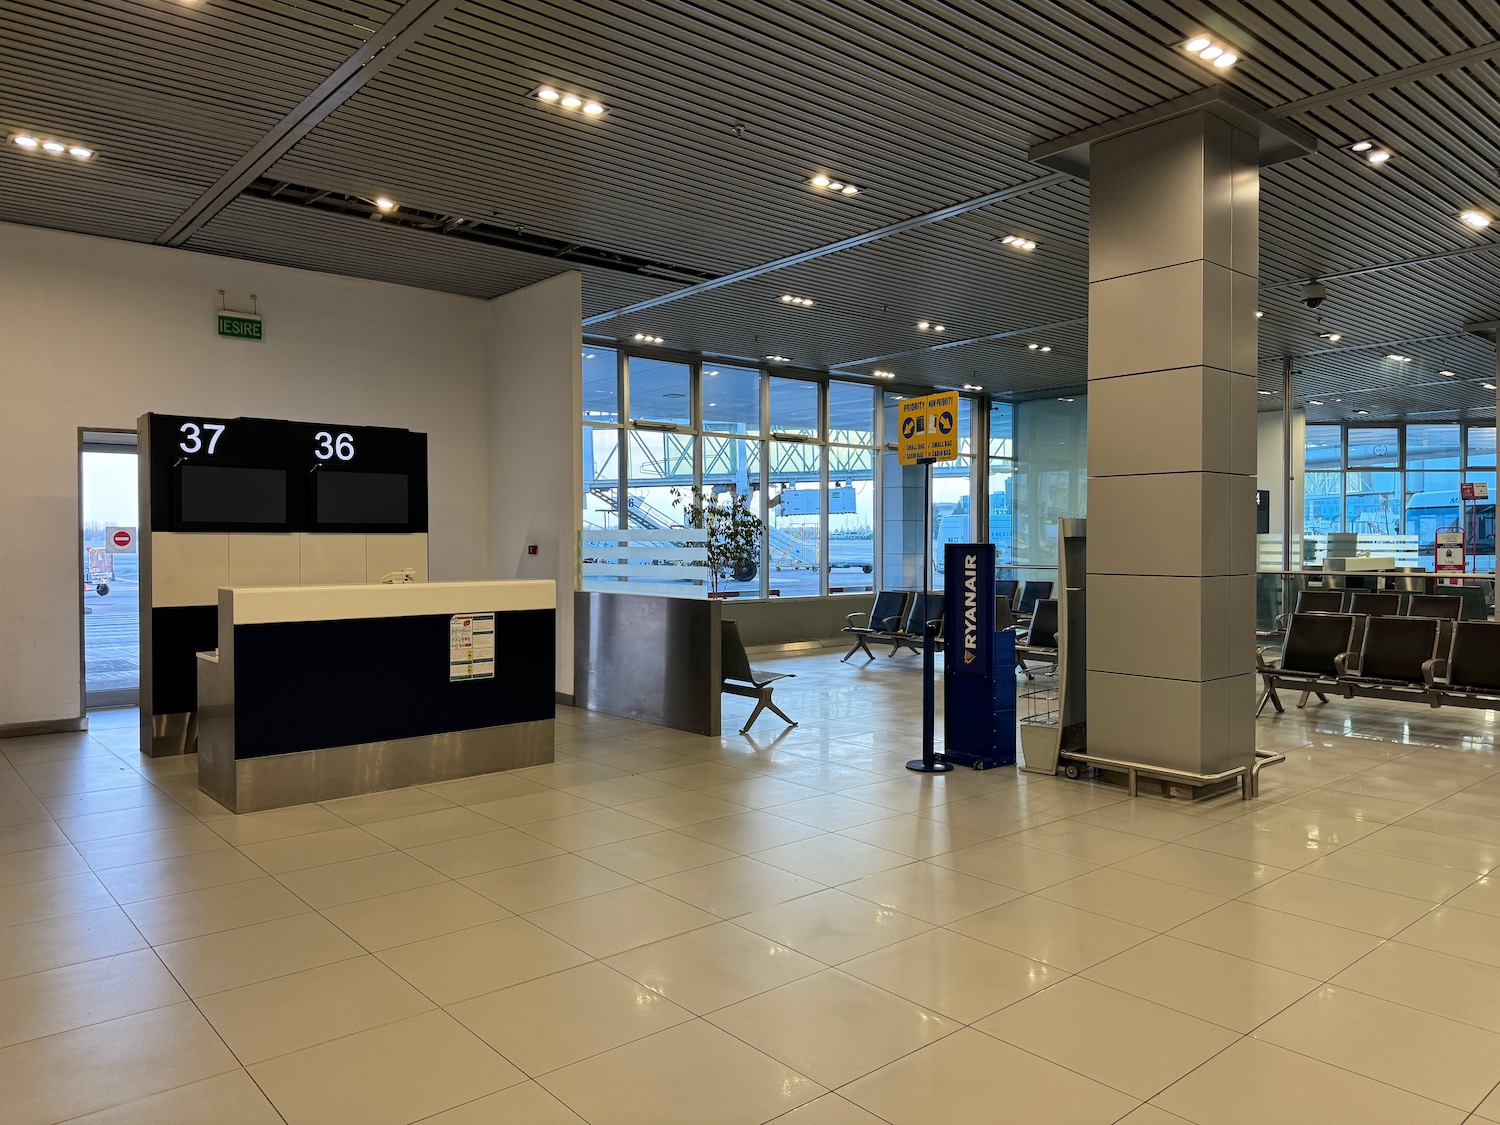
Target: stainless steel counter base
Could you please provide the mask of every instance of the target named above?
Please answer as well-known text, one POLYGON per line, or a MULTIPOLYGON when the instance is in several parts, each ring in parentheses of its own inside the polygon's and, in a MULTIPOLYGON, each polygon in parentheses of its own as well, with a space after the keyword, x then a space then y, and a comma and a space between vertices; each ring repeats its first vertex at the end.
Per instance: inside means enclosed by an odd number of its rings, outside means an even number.
POLYGON ((554 720, 547 720, 240 760, 233 758, 232 711, 205 706, 199 738, 199 789, 236 814, 333 799, 552 762, 554 758, 554 720))
POLYGON ((150 739, 145 752, 151 758, 188 754, 197 751, 198 717, 197 712, 151 715, 146 708, 142 708, 143 728, 149 723, 150 739))

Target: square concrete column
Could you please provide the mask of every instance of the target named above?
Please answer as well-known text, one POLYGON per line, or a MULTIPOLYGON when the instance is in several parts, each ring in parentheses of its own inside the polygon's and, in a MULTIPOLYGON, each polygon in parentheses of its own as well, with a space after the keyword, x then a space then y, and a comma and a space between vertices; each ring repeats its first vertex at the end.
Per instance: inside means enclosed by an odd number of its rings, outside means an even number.
POLYGON ((1209 774, 1252 761, 1254 748, 1256 398, 1259 144, 1255 135, 1201 110, 1143 127, 1092 145, 1091 159, 1088 592, 1088 743, 1092 753, 1209 774))

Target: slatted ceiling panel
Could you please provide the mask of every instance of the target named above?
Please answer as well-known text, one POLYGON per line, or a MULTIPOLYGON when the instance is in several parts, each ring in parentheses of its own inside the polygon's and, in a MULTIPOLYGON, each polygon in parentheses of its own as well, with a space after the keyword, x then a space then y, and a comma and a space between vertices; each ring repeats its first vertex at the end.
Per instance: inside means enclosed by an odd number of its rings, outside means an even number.
MULTIPOLYGON (((1350 417, 1354 409, 1368 409, 1370 418, 1393 418, 1468 412, 1468 416, 1494 416, 1495 391, 1484 389, 1483 382, 1494 383, 1495 357, 1492 345, 1472 335, 1456 335, 1403 347, 1402 354, 1411 355, 1413 363, 1402 364, 1387 360, 1384 351, 1337 350, 1299 357, 1295 362, 1294 405, 1304 405, 1309 398, 1323 400, 1324 407, 1309 407, 1309 412, 1322 411, 1321 417, 1350 417), (1455 372, 1453 379, 1440 375, 1443 369, 1455 372)), ((1259 388, 1279 392, 1275 399, 1262 397, 1261 410, 1280 409, 1279 393, 1281 386, 1280 359, 1262 360, 1259 373, 1259 388)))
MULTIPOLYGON (((455 239, 434 240, 424 233, 366 219, 289 208, 266 199, 240 198, 193 237, 187 248, 285 265, 394 282, 488 298, 540 281, 571 268, 556 261, 455 239)), ((672 288, 672 283, 584 269, 584 312, 622 300, 639 300, 672 288)))
POLYGON ((251 0, 220 0, 201 6, 164 0, 12 0, 0 6, 0 37, 6 61, 0 68, 0 134, 25 129, 86 144, 99 154, 84 166, 6 147, 0 155, 0 218, 141 241, 154 238, 400 5, 394 1, 335 5, 312 0, 296 4, 251 0))

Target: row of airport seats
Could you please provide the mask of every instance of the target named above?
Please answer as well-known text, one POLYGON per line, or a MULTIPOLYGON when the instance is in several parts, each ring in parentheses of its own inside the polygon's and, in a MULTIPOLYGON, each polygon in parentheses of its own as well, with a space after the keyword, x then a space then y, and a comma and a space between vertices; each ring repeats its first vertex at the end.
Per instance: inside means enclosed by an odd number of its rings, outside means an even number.
POLYGON ((1257 653, 1258 672, 1264 685, 1257 716, 1269 700, 1278 712, 1284 711, 1277 688, 1300 691, 1299 708, 1314 693, 1324 703, 1330 693, 1349 698, 1378 698, 1427 703, 1433 707, 1452 705, 1500 709, 1500 623, 1460 619, 1459 598, 1416 595, 1406 615, 1367 615, 1338 612, 1296 612, 1289 618, 1279 658, 1269 660, 1264 649, 1257 653), (1449 605, 1423 604, 1423 598, 1449 605))
MULTIPOLYGON (((1017 628, 1016 667, 1030 680, 1034 680, 1034 675, 1026 661, 1056 666, 1058 662, 1059 604, 1057 599, 1045 598, 1037 601, 1024 638, 1019 636, 1019 626, 1013 624, 1009 627, 1017 628)), ((997 631, 1001 626, 1001 599, 997 598, 997 631)))
MULTIPOLYGON (((846 615, 847 625, 840 632, 853 637, 853 645, 841 662, 846 662, 859 651, 869 660, 875 658, 869 642, 890 643, 892 657, 903 648, 920 653, 926 627, 934 629, 936 650, 943 649, 942 633, 946 606, 942 591, 924 595, 920 592, 885 591, 877 593, 871 611, 846 615)), ((1027 581, 1023 585, 1015 580, 999 580, 996 589, 996 630, 1014 627, 1018 618, 1034 621, 1051 592, 1054 583, 1047 581, 1027 581)), ((1056 601, 1051 606, 1050 645, 1056 655, 1056 601)), ((1045 623, 1041 633, 1048 634, 1045 623)))
MULTIPOLYGON (((1411 613, 1409 607, 1414 602, 1422 604, 1433 598, 1442 598, 1460 603, 1460 613, 1453 619, 1478 620, 1488 619, 1488 610, 1484 590, 1476 585, 1445 584, 1438 587, 1443 594, 1424 594, 1403 592, 1305 588, 1299 591, 1295 612, 1355 613, 1369 616, 1420 615, 1411 613)), ((1287 614, 1278 617, 1278 624, 1284 629, 1287 614)))

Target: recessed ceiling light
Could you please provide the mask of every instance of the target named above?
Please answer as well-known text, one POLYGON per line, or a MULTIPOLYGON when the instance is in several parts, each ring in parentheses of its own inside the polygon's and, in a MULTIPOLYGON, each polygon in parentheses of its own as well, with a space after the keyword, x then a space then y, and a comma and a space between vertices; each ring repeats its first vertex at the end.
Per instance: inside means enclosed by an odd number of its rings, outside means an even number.
POLYGON ((1482 386, 1484 389, 1492 391, 1496 390, 1496 385, 1492 383, 1483 383, 1482 386))
POLYGON ((962 388, 967 391, 982 391, 982 386, 964 383, 962 388))
POLYGON ((862 189, 858 186, 847 181, 834 178, 824 173, 818 173, 808 179, 808 184, 813 188, 847 196, 857 195, 862 189))
POLYGON ((917 330, 925 332, 930 331, 936 333, 942 333, 946 331, 945 325, 938 323, 923 320, 916 323, 917 330))
POLYGON ((811 307, 814 303, 811 298, 804 297, 788 294, 783 294, 780 298, 781 303, 806 307, 811 307))
POLYGON ((582 111, 585 115, 592 116, 598 116, 604 113, 604 106, 596 101, 586 101, 582 107, 582 111))
POLYGON ((638 342, 656 344, 660 344, 664 342, 663 338, 658 336, 642 333, 635 333, 633 339, 638 342))
POLYGON ((779 363, 789 362, 789 358, 778 354, 772 354, 765 357, 767 361, 779 363))
POLYGON ((1443 370, 1438 373, 1445 377, 1457 377, 1457 373, 1449 370, 1443 370))
POLYGON ((1352 412, 1356 415, 1364 416, 1369 414, 1369 411, 1364 409, 1358 409, 1352 412))
POLYGON ((394 212, 398 206, 396 202, 386 197, 378 197, 373 201, 376 208, 383 213, 387 213, 394 212))
POLYGON ((68 148, 68 153, 76 158, 85 160, 91 158, 93 154, 92 150, 84 146, 79 145, 75 145, 68 148))
POLYGON ((1376 149, 1369 152, 1365 158, 1368 163, 1378 165, 1388 162, 1393 155, 1387 150, 1381 149, 1376 149))
POLYGON ((1321 400, 1309 399, 1306 405, 1317 406, 1321 406, 1325 403, 1321 400))
POLYGON ((895 378, 895 374, 887 370, 877 369, 871 372, 873 377, 883 379, 891 379, 895 378))
POLYGON ((1470 209, 1461 213, 1459 217, 1465 223, 1477 229, 1486 229, 1493 221, 1493 217, 1487 213, 1476 209, 1470 209))
POLYGON ((67 146, 61 142, 54 140, 43 141, 42 147, 44 151, 55 154, 60 154, 66 151, 67 146))
POLYGON ((1264 312, 1261 310, 1256 310, 1254 314, 1256 318, 1261 318, 1264 316, 1264 312))
POLYGON ((1386 358, 1391 361, 1401 363, 1409 363, 1413 361, 1412 358, 1401 354, 1396 354, 1388 354, 1386 358))
POLYGON ((1060 397, 1057 401, 1068 402, 1073 402, 1075 398, 1069 397, 1060 397))
POLYGON ((571 91, 563 90, 551 85, 543 85, 532 90, 528 96, 539 103, 596 118, 603 116, 607 111, 607 107, 597 98, 571 91))
POLYGON ((34 149, 39 147, 40 142, 35 138, 25 134, 19 134, 11 138, 13 143, 21 147, 28 149, 34 149))
POLYGON ((1349 146, 1350 151, 1357 153, 1364 153, 1374 148, 1374 142, 1369 140, 1362 140, 1349 146))
POLYGON ((1014 249, 1025 251, 1035 250, 1037 244, 1035 241, 1018 235, 1006 235, 1001 240, 1002 244, 1010 246, 1014 249))
POLYGON ((559 100, 561 96, 558 90, 548 86, 542 86, 535 91, 534 96, 539 100, 546 102, 555 102, 559 100))
POLYGON ((1216 67, 1223 69, 1233 66, 1239 59, 1238 53, 1225 44, 1210 37, 1199 35, 1181 44, 1181 49, 1190 54, 1196 55, 1200 59, 1206 62, 1210 62, 1216 67))
POLYGON ((565 109, 576 109, 582 107, 583 101, 579 96, 573 94, 564 94, 558 103, 565 109))
POLYGON ((29 151, 44 151, 52 155, 70 154, 78 159, 85 160, 94 156, 94 150, 78 143, 49 137, 45 138, 26 133, 14 133, 9 135, 8 140, 17 146, 29 151))
POLYGON ((1332 343, 1338 343, 1342 338, 1341 334, 1337 333, 1321 333, 1320 338, 1332 343))
POLYGON ((1268 390, 1261 389, 1257 391, 1257 395, 1266 396, 1272 396, 1275 392, 1268 390))

